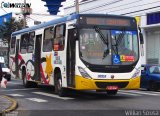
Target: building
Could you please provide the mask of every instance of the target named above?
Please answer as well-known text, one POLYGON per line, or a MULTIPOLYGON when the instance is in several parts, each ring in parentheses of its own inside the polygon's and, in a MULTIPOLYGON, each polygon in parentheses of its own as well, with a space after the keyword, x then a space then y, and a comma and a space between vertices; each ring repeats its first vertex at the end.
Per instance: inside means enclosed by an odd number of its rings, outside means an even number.
MULTIPOLYGON (((4 56, 6 62, 7 62, 7 51, 8 51, 8 46, 7 43, 3 43, 3 41, 2 41, 2 37, 0 36, 0 56, 4 56)), ((6 22, 9 21, 12 18, 12 13, 10 13, 0 16, 0 26, 2 26, 4 24, 4 22, 6 22)), ((1 35, 1 34, 0 34, 1 35)))
MULTIPOLYGON (((159 48, 160 42, 160 1, 158 0, 82 0, 82 2, 80 2, 79 9, 80 13, 94 13, 111 14, 122 15, 135 17, 139 20, 139 24, 142 29, 144 38, 144 46, 141 46, 142 50, 142 55, 144 60, 142 60, 143 65, 144 64, 149 63, 160 64, 160 46, 159 48), (144 52, 144 56, 143 54, 144 52)), ((70 6, 65 8, 65 15, 71 14, 75 12, 75 8, 74 4, 70 6)))

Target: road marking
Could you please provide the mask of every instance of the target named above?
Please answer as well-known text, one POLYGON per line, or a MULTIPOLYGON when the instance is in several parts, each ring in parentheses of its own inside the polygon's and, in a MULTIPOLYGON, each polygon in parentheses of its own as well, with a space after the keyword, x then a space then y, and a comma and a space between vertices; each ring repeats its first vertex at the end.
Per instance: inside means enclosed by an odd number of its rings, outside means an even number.
POLYGON ((142 96, 142 95, 130 93, 124 92, 119 91, 118 94, 124 94, 134 96, 142 96))
POLYGON ((16 84, 20 84, 22 83, 10 82, 6 82, 9 84, 13 84, 18 85, 16 84))
POLYGON ((41 92, 32 92, 32 93, 40 95, 42 95, 55 98, 66 100, 74 99, 75 98, 65 97, 60 97, 57 95, 47 93, 41 92))
POLYGON ((47 100, 36 98, 26 98, 26 99, 37 102, 41 103, 42 102, 49 102, 47 100))
POLYGON ((25 95, 17 94, 8 94, 6 95, 17 97, 21 97, 25 95))
POLYGON ((29 88, 27 89, 14 89, 4 90, 0 90, 5 92, 6 90, 6 92, 9 91, 23 91, 32 90, 36 90, 40 88, 29 88))
POLYGON ((152 91, 142 90, 129 90, 132 91, 137 91, 135 92, 139 91, 137 92, 143 92, 150 93, 159 94, 160 96, 160 91, 154 92, 156 91, 152 91))
POLYGON ((147 95, 151 95, 156 96, 160 95, 160 94, 148 93, 147 93, 140 91, 133 91, 127 90, 129 91, 118 90, 124 92, 125 92, 129 93, 127 92, 131 93, 142 94, 147 95))

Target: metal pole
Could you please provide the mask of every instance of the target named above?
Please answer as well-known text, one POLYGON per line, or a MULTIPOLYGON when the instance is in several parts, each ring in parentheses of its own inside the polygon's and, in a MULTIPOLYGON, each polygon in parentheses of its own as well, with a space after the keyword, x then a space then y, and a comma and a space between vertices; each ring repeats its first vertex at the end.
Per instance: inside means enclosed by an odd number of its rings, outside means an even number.
POLYGON ((79 0, 75 0, 76 13, 79 13, 79 0))
MULTIPOLYGON (((23 21, 23 25, 24 29, 26 26, 26 8, 24 8, 23 18, 24 17, 23 21)), ((24 0, 24 4, 26 4, 26 0, 24 0)))

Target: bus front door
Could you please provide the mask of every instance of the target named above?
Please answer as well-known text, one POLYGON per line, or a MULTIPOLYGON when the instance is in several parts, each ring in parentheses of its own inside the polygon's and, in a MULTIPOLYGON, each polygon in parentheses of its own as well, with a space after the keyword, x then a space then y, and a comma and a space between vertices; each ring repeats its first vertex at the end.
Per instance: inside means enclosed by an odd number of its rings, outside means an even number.
POLYGON ((67 62, 66 66, 67 64, 67 83, 68 87, 75 87, 75 43, 76 45, 75 40, 76 40, 74 36, 75 29, 74 31, 74 29, 70 29, 68 30, 68 34, 67 49, 67 57, 66 62, 67 60, 66 64, 67 62))
POLYGON ((36 35, 35 49, 34 54, 34 62, 35 76, 35 81, 41 81, 40 64, 41 66, 41 48, 42 34, 38 35, 36 35))
POLYGON ((19 39, 17 39, 16 42, 16 47, 15 60, 15 69, 16 77, 14 78, 19 78, 19 65, 18 67, 19 63, 18 61, 19 47, 19 39))

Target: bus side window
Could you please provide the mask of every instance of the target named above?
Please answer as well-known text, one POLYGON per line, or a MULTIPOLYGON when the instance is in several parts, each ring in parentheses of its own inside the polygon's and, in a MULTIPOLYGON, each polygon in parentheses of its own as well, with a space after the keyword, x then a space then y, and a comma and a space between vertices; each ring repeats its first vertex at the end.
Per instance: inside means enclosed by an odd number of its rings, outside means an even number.
POLYGON ((29 39, 28 34, 23 34, 21 37, 20 47, 20 51, 23 55, 24 54, 27 52, 28 40, 29 39))
POLYGON ((15 47, 16 37, 12 37, 11 41, 10 54, 14 54, 15 52, 15 47))
POLYGON ((48 52, 52 51, 52 44, 54 33, 54 27, 48 27, 50 28, 46 28, 44 31, 44 35, 43 44, 43 52, 48 52))
POLYGON ((28 47, 27 51, 28 53, 32 53, 34 49, 34 43, 35 39, 34 41, 35 33, 36 32, 30 32, 29 35, 28 43, 28 47))
POLYGON ((65 40, 65 24, 60 24, 62 25, 57 25, 55 28, 55 32, 53 46, 53 50, 56 51, 60 51, 64 50, 65 40))

